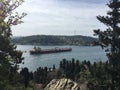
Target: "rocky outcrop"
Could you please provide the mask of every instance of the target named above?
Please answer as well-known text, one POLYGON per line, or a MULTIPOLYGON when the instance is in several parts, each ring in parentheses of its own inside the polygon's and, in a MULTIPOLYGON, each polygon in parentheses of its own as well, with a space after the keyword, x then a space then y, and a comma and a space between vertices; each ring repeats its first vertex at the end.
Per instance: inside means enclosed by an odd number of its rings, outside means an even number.
POLYGON ((44 90, 80 90, 80 88, 77 83, 74 83, 76 82, 69 80, 71 79, 52 79, 54 80, 50 81, 49 85, 48 83, 44 90))

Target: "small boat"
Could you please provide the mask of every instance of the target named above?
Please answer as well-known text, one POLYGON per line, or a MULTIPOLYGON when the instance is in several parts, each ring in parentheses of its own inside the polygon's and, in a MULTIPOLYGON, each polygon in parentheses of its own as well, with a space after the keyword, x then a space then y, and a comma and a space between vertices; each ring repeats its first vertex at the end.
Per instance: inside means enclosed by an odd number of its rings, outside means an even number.
POLYGON ((45 54, 52 53, 65 52, 72 51, 72 48, 60 48, 48 49, 43 49, 42 51, 42 49, 38 47, 39 48, 34 47, 33 50, 30 50, 30 54, 45 54))

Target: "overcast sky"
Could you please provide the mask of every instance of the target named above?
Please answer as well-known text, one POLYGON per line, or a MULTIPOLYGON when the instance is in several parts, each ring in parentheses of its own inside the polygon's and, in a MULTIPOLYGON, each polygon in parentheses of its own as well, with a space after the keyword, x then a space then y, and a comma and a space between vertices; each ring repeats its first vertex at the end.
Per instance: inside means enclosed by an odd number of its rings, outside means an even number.
POLYGON ((106 15, 107 8, 106 4, 108 3, 108 0, 25 0, 25 2, 15 10, 19 12, 19 13, 24 12, 26 12, 28 15, 23 19, 24 23, 19 25, 15 26, 12 27, 13 35, 16 36, 21 36, 38 35, 60 35, 78 35, 93 36, 93 29, 97 29, 99 28, 103 29, 105 28, 103 24, 99 22, 96 18, 97 15, 106 15))

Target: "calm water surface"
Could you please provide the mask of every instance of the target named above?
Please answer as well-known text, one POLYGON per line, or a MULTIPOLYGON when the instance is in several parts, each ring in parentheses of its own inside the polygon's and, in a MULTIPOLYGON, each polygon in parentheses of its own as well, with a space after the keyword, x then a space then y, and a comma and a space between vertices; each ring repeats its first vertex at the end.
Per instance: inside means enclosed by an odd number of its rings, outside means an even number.
POLYGON ((72 60, 72 58, 76 58, 74 59, 82 61, 85 60, 90 60, 91 62, 98 61, 106 61, 107 59, 106 55, 105 54, 104 50, 100 49, 102 48, 97 46, 96 47, 88 46, 39 46, 40 48, 45 49, 59 47, 61 48, 66 47, 71 47, 72 49, 72 51, 70 52, 55 53, 38 55, 30 55, 29 51, 35 46, 29 45, 19 45, 18 44, 17 49, 23 51, 23 52, 25 51, 27 52, 23 53, 23 57, 25 58, 24 60, 24 64, 22 64, 21 63, 20 68, 24 67, 28 67, 31 72, 31 70, 33 71, 37 69, 37 68, 41 66, 42 67, 46 67, 44 66, 51 67, 52 67, 54 63, 57 66, 55 67, 59 67, 59 62, 64 58, 66 58, 68 60, 72 60))

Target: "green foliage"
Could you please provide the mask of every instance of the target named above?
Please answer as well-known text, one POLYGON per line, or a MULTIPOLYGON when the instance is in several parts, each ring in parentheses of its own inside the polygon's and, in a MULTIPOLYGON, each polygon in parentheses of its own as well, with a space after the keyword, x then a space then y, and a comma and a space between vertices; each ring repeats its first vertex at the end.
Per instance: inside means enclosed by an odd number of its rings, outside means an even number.
MULTIPOLYGON (((44 87, 49 81, 50 81, 55 78, 59 79, 62 78, 66 78, 71 79, 75 81, 79 84, 86 84, 88 86, 89 90, 112 90, 111 87, 112 84, 111 79, 111 75, 109 74, 111 71, 110 65, 107 60, 107 62, 95 62, 91 64, 90 61, 85 61, 87 60, 80 62, 79 60, 75 60, 75 59, 70 60, 62 59, 64 60, 60 61, 60 67, 57 69, 48 71, 50 70, 46 67, 45 68, 39 67, 34 73, 34 79, 35 83, 39 83, 43 84, 44 87)), ((120 89, 115 89, 118 90, 120 89)))
POLYGON ((36 83, 40 83, 45 84, 46 83, 48 79, 47 80, 48 68, 47 67, 43 68, 39 67, 34 73, 34 79, 36 83))
POLYGON ((29 82, 30 78, 30 74, 29 73, 28 68, 24 68, 20 71, 20 75, 22 75, 24 79, 24 84, 27 89, 29 82))
POLYGON ((107 3, 108 7, 112 10, 107 12, 107 16, 97 16, 97 19, 108 27, 105 31, 100 31, 100 29, 93 31, 95 32, 95 36, 96 34, 99 38, 99 44, 103 47, 101 48, 105 48, 105 50, 107 53, 107 54, 109 61, 109 68, 110 66, 109 72, 110 70, 109 75, 111 75, 111 83, 112 81, 111 89, 114 90, 119 90, 120 86, 119 87, 120 81, 117 79, 120 79, 120 71, 119 73, 120 65, 120 25, 119 27, 120 23, 120 1, 118 0, 110 0, 109 4, 108 5, 107 3))
POLYGON ((93 44, 94 41, 97 41, 97 39, 90 37, 82 36, 78 35, 80 36, 60 36, 46 35, 36 35, 34 36, 23 37, 13 38, 12 41, 14 43, 21 44, 25 44, 40 45, 89 45, 93 44))
MULTIPOLYGON (((104 90, 102 89, 108 90, 109 87, 110 89, 112 84, 111 81, 111 75, 109 75, 110 70, 110 66, 108 62, 95 62, 92 64, 91 65, 90 61, 84 61, 80 62, 77 60, 71 59, 73 60, 69 61, 65 59, 63 59, 60 63, 60 68, 58 68, 62 71, 60 72, 59 73, 59 77, 63 77, 61 76, 64 75, 64 77, 71 79, 75 81, 80 84, 84 84, 83 83, 88 85, 89 90, 104 90)), ((112 90, 111 88, 110 90, 112 90)))
POLYGON ((91 68, 91 63, 88 61, 84 61, 80 63, 79 60, 71 59, 73 60, 69 61, 65 59, 63 59, 60 63, 60 69, 63 70, 64 73, 66 78, 68 78, 78 82, 80 82, 88 80, 88 78, 90 77, 90 73, 92 72, 89 72, 89 68, 91 68))
MULTIPOLYGON (((8 90, 7 87, 7 86, 17 84, 17 81, 19 81, 20 77, 18 73, 17 74, 18 64, 22 62, 23 58, 22 57, 22 52, 16 50, 16 46, 10 42, 11 40, 12 33, 11 30, 11 25, 16 25, 21 23, 22 22, 21 19, 27 14, 23 13, 20 17, 17 13, 14 15, 12 14, 13 10, 17 8, 23 1, 24 0, 0 0, 0 89, 3 90, 8 90), (17 78, 18 76, 19 78, 17 78)), ((11 90, 13 89, 8 89, 11 90)))

